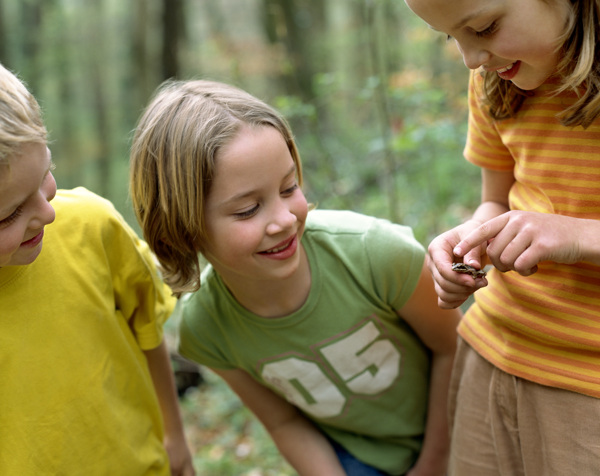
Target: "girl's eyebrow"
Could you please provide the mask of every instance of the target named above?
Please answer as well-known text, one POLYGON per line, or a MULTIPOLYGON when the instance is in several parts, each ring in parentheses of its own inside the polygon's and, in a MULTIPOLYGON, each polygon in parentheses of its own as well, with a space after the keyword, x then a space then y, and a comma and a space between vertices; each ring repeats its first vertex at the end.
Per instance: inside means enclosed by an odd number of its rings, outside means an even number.
POLYGON ((288 171, 288 173, 283 177, 287 177, 291 175, 296 173, 296 165, 294 162, 288 171))
MULTIPOLYGON (((249 190, 233 196, 228 199, 224 202, 225 204, 232 203, 237 201, 242 200, 254 194, 256 190, 249 190)), ((284 177, 285 178, 289 177, 291 175, 296 173, 296 164, 294 163, 287 172, 284 177)))
POLYGON ((475 18, 486 14, 489 9, 489 8, 484 6, 477 10, 468 14, 453 27, 454 30, 457 30, 463 27, 475 18))
MULTIPOLYGON (((486 13, 486 7, 478 9, 480 10, 468 14, 452 27, 453 30, 457 30, 463 27, 475 18, 482 15, 486 13)), ((428 28, 434 31, 438 32, 440 31, 427 23, 428 28)))

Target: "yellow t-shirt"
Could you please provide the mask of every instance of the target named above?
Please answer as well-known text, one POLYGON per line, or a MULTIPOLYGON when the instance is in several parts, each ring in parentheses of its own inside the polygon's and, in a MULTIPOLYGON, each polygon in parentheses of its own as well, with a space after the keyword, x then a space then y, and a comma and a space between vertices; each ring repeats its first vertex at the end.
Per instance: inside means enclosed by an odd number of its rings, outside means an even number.
POLYGON ((46 227, 42 252, 31 265, 0 268, 0 474, 8 476, 49 475, 119 475, 128 476, 169 474, 168 460, 162 444, 163 428, 161 413, 143 352, 159 345, 162 339, 162 325, 172 312, 174 301, 167 287, 160 281, 147 246, 133 232, 109 202, 82 188, 59 192, 52 203, 56 211, 56 221, 46 227))
MULTIPOLYGON (((471 307, 459 327, 459 333, 484 357, 496 366, 509 373, 544 385, 561 388, 600 398, 600 266, 582 262, 570 265, 547 261, 539 263, 537 273, 526 278, 515 272, 501 273, 494 269, 488 275, 489 285, 475 293, 476 303, 471 307)), ((535 90, 535 94, 526 99, 515 118, 492 121, 480 99, 480 77, 476 75, 471 84, 469 132, 465 153, 467 159, 478 166, 496 170, 513 171, 516 180, 509 193, 509 201, 511 210, 522 210, 596 220, 600 219, 600 120, 586 128, 561 126, 555 115, 574 102, 576 98, 572 93, 553 94, 556 86, 552 79, 535 90)))

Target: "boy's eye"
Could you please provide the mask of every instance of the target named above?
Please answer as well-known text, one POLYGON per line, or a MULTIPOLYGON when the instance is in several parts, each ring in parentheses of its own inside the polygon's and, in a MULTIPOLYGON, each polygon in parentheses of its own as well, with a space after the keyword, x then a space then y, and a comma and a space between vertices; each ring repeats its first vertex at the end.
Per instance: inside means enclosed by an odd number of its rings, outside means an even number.
POLYGON ((258 211, 259 207, 258 203, 257 205, 256 205, 250 209, 242 212, 236 213, 233 214, 233 216, 239 219, 243 219, 248 218, 254 215, 258 211))
POLYGON ((22 206, 19 206, 12 214, 5 218, 1 220, 0 221, 0 226, 7 226, 13 223, 22 213, 22 206))

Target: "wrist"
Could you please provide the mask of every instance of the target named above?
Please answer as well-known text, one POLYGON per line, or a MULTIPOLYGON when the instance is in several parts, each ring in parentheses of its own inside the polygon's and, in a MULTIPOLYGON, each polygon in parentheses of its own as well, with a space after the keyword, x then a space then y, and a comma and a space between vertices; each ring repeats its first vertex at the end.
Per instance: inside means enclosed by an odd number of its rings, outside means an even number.
POLYGON ((591 219, 589 220, 584 220, 583 228, 581 233, 575 233, 578 238, 577 243, 577 256, 574 262, 581 261, 598 265, 600 265, 600 242, 597 238, 600 234, 600 221, 591 219))

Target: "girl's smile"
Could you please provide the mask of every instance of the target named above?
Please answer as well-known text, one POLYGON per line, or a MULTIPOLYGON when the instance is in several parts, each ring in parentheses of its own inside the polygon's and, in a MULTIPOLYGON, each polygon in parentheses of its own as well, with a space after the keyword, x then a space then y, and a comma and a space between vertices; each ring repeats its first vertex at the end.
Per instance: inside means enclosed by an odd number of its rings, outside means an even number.
POLYGON ((504 68, 503 68, 496 70, 496 72, 502 79, 506 80, 510 80, 514 78, 517 74, 518 73, 521 62, 517 61, 504 68))
POLYGON ((512 82, 521 89, 530 90, 537 88, 556 72, 560 56, 560 40, 567 24, 569 9, 567 0, 456 0, 451 2, 447 0, 406 0, 407 5, 434 29, 445 33, 455 40, 467 67, 471 69, 482 68, 487 71, 496 71, 500 78, 512 82))
POLYGON ((296 251, 298 244, 297 235, 295 235, 289 239, 284 241, 283 243, 270 249, 258 253, 273 259, 286 259, 292 256, 296 251))

